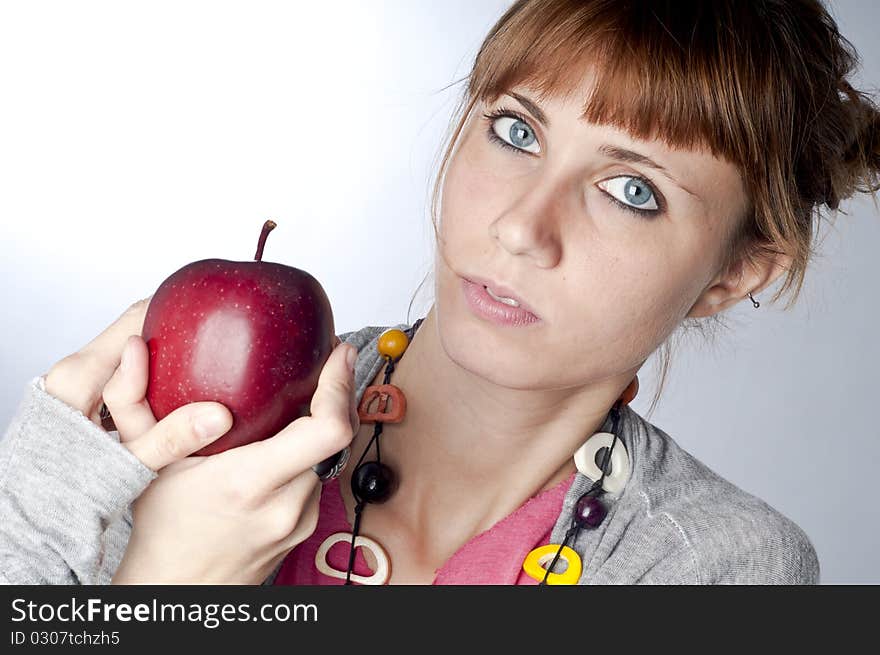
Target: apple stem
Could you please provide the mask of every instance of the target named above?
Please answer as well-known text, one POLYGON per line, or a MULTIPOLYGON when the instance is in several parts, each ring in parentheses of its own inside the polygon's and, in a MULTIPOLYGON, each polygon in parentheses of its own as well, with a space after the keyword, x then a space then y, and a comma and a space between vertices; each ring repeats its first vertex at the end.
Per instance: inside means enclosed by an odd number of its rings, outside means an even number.
POLYGON ((263 251, 268 235, 277 225, 273 220, 267 220, 264 224, 259 238, 257 250, 254 259, 257 261, 261 261, 263 255, 263 251))

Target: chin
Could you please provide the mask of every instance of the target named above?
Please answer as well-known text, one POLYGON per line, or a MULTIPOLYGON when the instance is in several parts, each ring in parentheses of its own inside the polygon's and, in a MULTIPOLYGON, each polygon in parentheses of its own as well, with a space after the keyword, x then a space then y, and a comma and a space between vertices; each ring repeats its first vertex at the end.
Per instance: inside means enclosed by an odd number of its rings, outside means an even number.
POLYGON ((479 320, 469 314, 461 314, 450 316, 438 308, 437 318, 439 341, 446 356, 452 363, 476 377, 483 379, 497 386, 513 389, 527 390, 536 388, 539 378, 534 377, 537 372, 534 350, 527 347, 524 351, 512 346, 490 330, 482 330, 475 327, 474 322, 479 320))

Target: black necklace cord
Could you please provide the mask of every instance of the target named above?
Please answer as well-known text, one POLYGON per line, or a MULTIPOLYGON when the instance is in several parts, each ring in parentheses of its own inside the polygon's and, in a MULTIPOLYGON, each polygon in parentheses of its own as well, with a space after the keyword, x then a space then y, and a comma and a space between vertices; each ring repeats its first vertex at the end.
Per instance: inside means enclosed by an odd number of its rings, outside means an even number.
POLYGON ((398 358, 398 360, 395 360, 389 356, 384 356, 387 363, 385 371, 384 384, 389 384, 397 361, 404 355, 402 353, 398 358))
MULTIPOLYGON (((370 440, 364 449, 359 459, 354 467, 355 471, 362 462, 374 442, 376 443, 377 455, 377 461, 379 458, 379 443, 378 438, 381 434, 383 429, 383 422, 377 420, 374 426, 374 432, 370 440)), ((384 356, 387 363, 386 367, 384 383, 389 384, 391 376, 389 370, 393 371, 394 362, 390 357, 384 356)))
POLYGON ((602 484, 607 473, 611 454, 618 439, 618 430, 621 401, 617 400, 609 412, 612 417, 612 432, 614 436, 611 447, 605 451, 601 466, 601 475, 579 499, 576 503, 570 525, 562 542, 557 550, 551 563, 545 570, 544 576, 538 585, 546 585, 549 575, 553 570, 564 548, 572 538, 576 540, 579 531, 588 524, 578 521, 578 506, 582 499, 594 494, 596 498, 603 494, 602 484))
POLYGON ((352 584, 350 579, 353 569, 355 554, 355 542, 358 535, 362 510, 364 506, 364 502, 359 500, 355 507, 355 518, 353 527, 351 545, 347 570, 345 585, 349 585, 352 584))
MULTIPOLYGON (((354 511, 355 517, 353 526, 348 565, 346 575, 346 586, 351 584, 350 576, 353 570, 355 555, 356 539, 359 533, 362 511, 367 501, 360 497, 353 485, 352 489, 356 502, 354 511)), ((361 455, 353 470, 357 470, 375 441, 378 462, 380 457, 379 448, 379 442, 378 437, 382 434, 383 423, 377 421, 374 427, 374 433, 361 455)), ((386 371, 386 383, 389 376, 386 371)))
POLYGON ((601 467, 601 475, 598 481, 593 486, 599 488, 601 494, 601 486, 608 471, 608 466, 613 449, 618 440, 618 429, 620 417, 620 410, 621 402, 619 399, 612 407, 610 411, 612 416, 612 432, 614 436, 611 447, 605 452, 601 467))
POLYGON ((375 440, 377 442, 378 437, 381 435, 383 423, 377 421, 374 428, 374 433, 367 445, 364 449, 358 461, 353 468, 353 470, 356 470, 363 460, 375 440))
MULTIPOLYGON (((360 531, 360 526, 363 509, 370 500, 361 497, 352 484, 353 494, 356 500, 354 522, 352 528, 352 536, 345 584, 350 586, 355 557, 355 543, 360 531)), ((379 438, 383 429, 383 422, 376 421, 373 434, 352 471, 356 472, 375 441, 376 447, 376 462, 381 463, 380 457, 379 438)), ((384 356, 386 363, 384 378, 384 384, 389 384, 396 364, 403 355, 402 353, 396 360, 388 356, 384 356)), ((410 329, 406 331, 408 338, 411 340, 424 319, 417 320, 410 329)))

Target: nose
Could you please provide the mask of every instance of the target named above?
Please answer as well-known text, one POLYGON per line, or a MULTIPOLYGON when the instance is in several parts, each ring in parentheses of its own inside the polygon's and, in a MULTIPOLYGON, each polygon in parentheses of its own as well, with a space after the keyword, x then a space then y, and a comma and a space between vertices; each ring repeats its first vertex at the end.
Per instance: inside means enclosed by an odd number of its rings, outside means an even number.
POLYGON ((559 264, 562 256, 561 230, 565 209, 561 188, 540 187, 536 185, 524 194, 513 194, 514 200, 489 226, 489 235, 511 254, 530 256, 540 268, 551 268, 559 264))

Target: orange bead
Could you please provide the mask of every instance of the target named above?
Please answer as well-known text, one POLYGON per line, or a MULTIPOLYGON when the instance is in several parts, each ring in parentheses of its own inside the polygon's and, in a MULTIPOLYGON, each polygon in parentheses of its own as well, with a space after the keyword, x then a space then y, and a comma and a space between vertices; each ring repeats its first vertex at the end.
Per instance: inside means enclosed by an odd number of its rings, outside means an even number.
POLYGON ((395 360, 403 354, 409 344, 409 340, 407 336, 403 331, 396 329, 389 329, 382 333, 378 341, 377 348, 379 353, 384 356, 389 357, 395 360))
POLYGON ((621 399, 623 405, 628 405, 636 397, 639 387, 639 383, 637 375, 631 382, 621 395, 620 399, 621 399))

